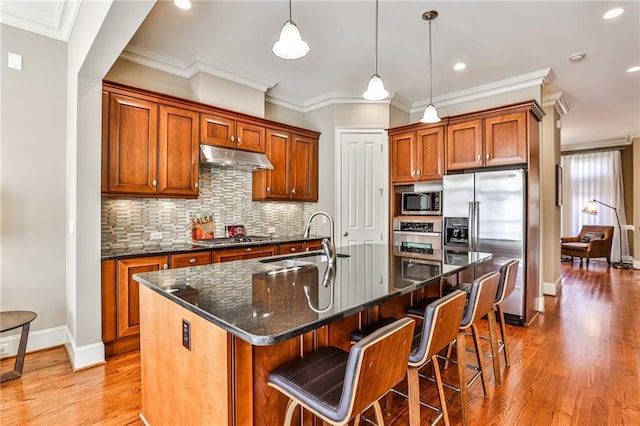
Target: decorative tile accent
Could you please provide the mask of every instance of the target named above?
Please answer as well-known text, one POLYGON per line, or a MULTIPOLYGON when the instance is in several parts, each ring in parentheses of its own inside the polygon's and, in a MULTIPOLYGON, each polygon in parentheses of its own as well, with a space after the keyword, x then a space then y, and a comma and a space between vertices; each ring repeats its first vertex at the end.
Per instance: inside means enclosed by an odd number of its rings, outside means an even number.
POLYGON ((243 170, 205 164, 200 164, 199 188, 199 199, 188 200, 182 199, 155 199, 135 198, 119 199, 103 198, 101 209, 102 222, 101 226, 102 242, 102 250, 125 250, 136 247, 140 248, 150 245, 171 245, 177 243, 188 243, 191 239, 190 211, 214 211, 215 237, 224 237, 224 225, 245 224, 247 234, 256 235, 267 235, 269 227, 275 227, 277 235, 297 235, 303 232, 306 220, 317 208, 316 203, 272 202, 252 202, 252 172, 243 170), (150 232, 163 232, 162 242, 150 240, 150 232))

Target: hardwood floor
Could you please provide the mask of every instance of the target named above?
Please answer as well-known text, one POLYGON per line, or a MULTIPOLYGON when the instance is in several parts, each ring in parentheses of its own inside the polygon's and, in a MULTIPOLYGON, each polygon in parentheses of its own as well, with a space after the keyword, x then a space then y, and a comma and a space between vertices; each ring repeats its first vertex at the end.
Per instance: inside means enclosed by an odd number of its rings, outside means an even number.
MULTIPOLYGON (((476 381, 470 388, 470 417, 475 425, 640 425, 640 271, 607 268, 606 263, 593 261, 588 268, 566 264, 562 265, 563 289, 557 297, 545 297, 546 310, 533 325, 525 328, 509 326, 509 341, 512 359, 512 366, 506 369, 502 360, 503 386, 494 387, 492 370, 489 358, 484 358, 490 383, 490 398, 483 400, 480 382, 476 381)), ((113 357, 104 365, 73 373, 63 347, 26 355, 23 378, 3 383, 0 388, 0 421, 1 425, 74 425, 79 424, 140 425, 140 359, 138 351, 113 357)), ((408 416, 405 399, 394 397, 388 406, 387 425, 408 425, 408 416)), ((453 391, 447 391, 449 396, 449 413, 453 425, 461 422, 459 399, 453 391)), ((435 384, 423 380, 423 399, 436 403, 435 384)), ((12 369, 13 358, 0 361, 1 371, 12 369)), ((433 416, 422 407, 423 425, 433 416)), ((447 369, 445 376, 455 375, 455 367, 447 369)))

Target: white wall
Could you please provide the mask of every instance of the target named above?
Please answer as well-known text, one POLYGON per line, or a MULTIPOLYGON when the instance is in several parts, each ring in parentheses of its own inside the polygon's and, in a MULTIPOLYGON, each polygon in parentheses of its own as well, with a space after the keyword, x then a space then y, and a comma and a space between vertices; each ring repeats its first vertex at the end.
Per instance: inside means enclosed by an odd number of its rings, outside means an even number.
MULTIPOLYGON (((65 134, 66 43, 0 24, 2 66, 0 85, 2 89, 0 120, 0 194, 1 198, 0 245, 0 310, 34 310, 39 316, 32 324, 32 330, 37 331, 66 325, 65 304, 65 134), (21 71, 7 68, 7 51, 22 55, 23 67, 21 71)), ((32 339, 30 347, 38 343, 32 339)))
POLYGON ((178 97, 189 99, 191 95, 191 89, 189 80, 172 74, 122 59, 117 59, 105 77, 105 79, 111 81, 178 97))

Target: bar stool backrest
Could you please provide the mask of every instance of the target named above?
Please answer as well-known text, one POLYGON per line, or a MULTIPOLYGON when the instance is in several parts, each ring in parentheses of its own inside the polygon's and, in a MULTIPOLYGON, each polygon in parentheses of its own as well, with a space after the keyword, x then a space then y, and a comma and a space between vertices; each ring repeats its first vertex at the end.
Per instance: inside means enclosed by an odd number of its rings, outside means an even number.
POLYGON ((515 259, 510 261, 501 267, 500 272, 500 279, 496 296, 494 304, 498 304, 502 302, 504 298, 511 294, 515 290, 516 279, 518 270, 519 260, 515 259))
POLYGON ((468 327, 473 323, 489 312, 493 310, 494 302, 498 287, 500 274, 497 271, 486 274, 475 280, 472 285, 466 310, 463 318, 460 324, 461 329, 468 327))
POLYGON ((459 290, 458 290, 438 299, 427 306, 424 313, 424 318, 418 346, 409 356, 409 366, 418 366, 422 365, 430 358, 456 338, 461 322, 466 300, 466 292, 459 290))
POLYGON ((405 377, 409 353, 411 349, 415 323, 414 319, 402 318, 372 333, 351 347, 345 373, 344 385, 338 408, 339 418, 350 419, 353 413, 360 413, 381 397, 405 377))

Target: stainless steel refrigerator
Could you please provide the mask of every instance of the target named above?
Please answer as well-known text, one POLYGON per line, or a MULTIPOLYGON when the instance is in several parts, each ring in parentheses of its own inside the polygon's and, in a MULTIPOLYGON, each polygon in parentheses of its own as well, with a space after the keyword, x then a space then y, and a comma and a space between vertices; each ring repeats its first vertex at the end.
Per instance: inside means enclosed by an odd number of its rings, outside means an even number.
POLYGON ((492 260, 476 267, 474 273, 475 279, 485 273, 497 270, 511 259, 520 260, 515 291, 502 303, 508 322, 522 325, 526 323, 527 301, 525 272, 526 268, 526 229, 527 219, 526 172, 522 169, 504 170, 448 175, 443 178, 443 215, 446 224, 448 218, 468 218, 468 250, 494 253, 492 260))

